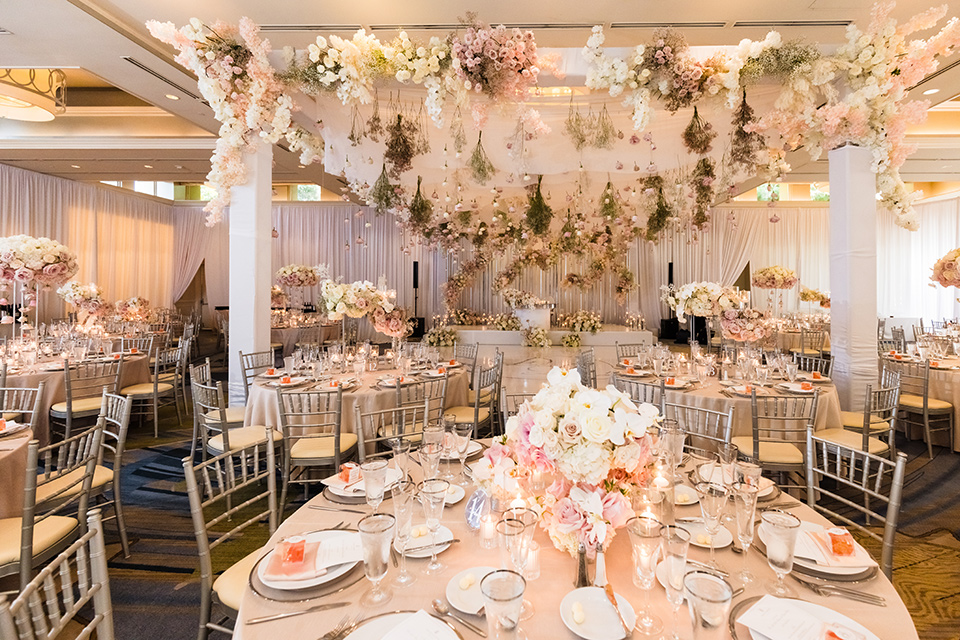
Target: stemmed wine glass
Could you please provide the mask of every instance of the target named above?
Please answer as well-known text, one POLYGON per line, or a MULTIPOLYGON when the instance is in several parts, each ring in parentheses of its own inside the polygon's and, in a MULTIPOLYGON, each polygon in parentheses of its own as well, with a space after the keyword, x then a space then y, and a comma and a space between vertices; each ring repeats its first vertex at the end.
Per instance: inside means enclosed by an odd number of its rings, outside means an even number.
POLYGON ((434 479, 438 477, 439 473, 440 459, 442 451, 440 445, 435 443, 425 444, 419 448, 418 454, 425 479, 434 479))
POLYGON ((379 458, 374 460, 370 460, 361 464, 361 470, 366 500, 367 504, 373 508, 375 514, 382 502, 386 483, 386 479, 388 464, 387 460, 379 458))
POLYGON ((791 572, 793 567, 796 540, 800 529, 801 521, 795 516, 782 510, 768 510, 761 514, 762 524, 764 528, 767 558, 769 565, 777 575, 777 581, 767 585, 773 595, 780 597, 796 597, 796 592, 784 583, 785 576, 791 572))
POLYGON ((455 477, 451 469, 453 459, 458 451, 456 425, 455 416, 452 414, 442 416, 441 423, 443 427, 442 450, 442 466, 446 469, 439 477, 452 483, 455 477))
POLYGON ((401 474, 401 479, 406 479, 409 462, 409 458, 411 449, 411 445, 410 441, 403 437, 398 437, 387 440, 392 450, 395 467, 401 474))
POLYGON ((736 575, 744 584, 752 583, 755 579, 753 575, 747 568, 747 555, 754 538, 754 523, 759 489, 757 485, 738 482, 733 485, 733 491, 736 508, 738 539, 743 550, 742 555, 743 564, 742 570, 736 575))
POLYGON ((660 528, 660 547, 666 569, 666 594, 673 611, 673 618, 672 623, 673 631, 670 637, 674 640, 680 640, 678 625, 678 614, 684 599, 684 590, 683 581, 686 570, 686 560, 690 539, 690 534, 687 530, 677 526, 665 526, 660 528))
POLYGON ((365 517, 359 521, 358 526, 363 551, 364 571, 367 578, 372 584, 372 588, 361 598, 361 604, 370 607, 374 607, 387 603, 392 597, 392 592, 380 585, 387 572, 390 546, 393 542, 393 537, 396 519, 393 515, 376 513, 365 517))
POLYGON ((471 482, 467 477, 465 471, 465 462, 473 431, 473 423, 460 423, 455 425, 456 444, 456 448, 460 463, 460 471, 458 484, 462 486, 469 486, 471 482))
MULTIPOLYGON (((521 520, 505 517, 497 523, 496 528, 501 543, 501 565, 505 568, 511 568, 519 574, 523 575, 527 562, 529 547, 529 541, 527 537, 527 528, 521 520)), ((535 612, 532 603, 524 599, 521 607, 520 620, 529 619, 535 612)))
POLYGON ((661 540, 660 532, 662 525, 656 518, 649 516, 637 516, 628 520, 626 525, 632 545, 634 571, 633 580, 634 584, 644 592, 644 601, 637 615, 635 630, 646 636, 657 636, 663 629, 662 621, 650 611, 649 594, 654 585, 656 574, 657 558, 661 540))
POLYGON ((715 569, 719 569, 719 565, 716 561, 715 552, 715 537, 719 532, 721 525, 721 515, 728 498, 729 492, 725 485, 712 482, 698 482, 695 487, 698 493, 705 528, 710 538, 710 556, 709 565, 715 569))
POLYGON ((425 567, 424 574, 429 575, 434 575, 444 570, 447 567, 438 560, 436 540, 439 529, 449 484, 446 480, 432 479, 422 481, 419 486, 419 491, 427 525, 431 533, 432 553, 430 563, 425 567))
POLYGON ((393 580, 394 585, 402 587, 408 586, 416 580, 415 576, 407 571, 406 557, 405 552, 410 539, 417 486, 414 482, 404 480, 396 484, 391 492, 396 520, 396 541, 399 545, 399 565, 400 572, 393 580))
MULTIPOLYGON (((726 486, 729 494, 732 486, 736 482, 735 466, 737 461, 739 450, 737 445, 729 443, 721 443, 717 448, 720 466, 722 484, 726 486)), ((733 522, 733 515, 727 514, 723 519, 728 522, 733 522)), ((716 482, 716 477, 707 479, 716 482)))

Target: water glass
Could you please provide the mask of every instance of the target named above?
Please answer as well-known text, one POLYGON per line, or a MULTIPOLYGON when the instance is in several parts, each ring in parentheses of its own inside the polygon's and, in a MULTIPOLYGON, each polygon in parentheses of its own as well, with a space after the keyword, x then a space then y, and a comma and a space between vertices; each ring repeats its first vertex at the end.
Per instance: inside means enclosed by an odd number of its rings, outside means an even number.
POLYGON ((422 437, 422 441, 423 445, 435 444, 439 446, 443 445, 445 429, 441 419, 441 422, 432 424, 425 424, 423 428, 422 437))
POLYGON ((358 526, 362 545, 365 577, 372 583, 372 588, 360 598, 363 606, 374 607, 387 603, 392 597, 392 592, 380 585, 387 572, 390 546, 393 542, 396 520, 393 515, 376 513, 365 517, 359 521, 358 526))
POLYGON ((763 365, 755 367, 755 371, 758 385, 762 387, 766 386, 770 380, 770 367, 767 365, 763 365))
POLYGON ((715 569, 720 569, 716 561, 714 540, 721 527, 721 516, 729 495, 728 489, 725 485, 712 482, 701 482, 696 484, 696 489, 698 493, 705 528, 710 537, 710 556, 709 565, 715 569))
POLYGON ((644 600, 637 614, 636 631, 648 636, 658 635, 663 628, 662 621, 650 611, 649 594, 656 580, 656 568, 661 539, 660 533, 662 526, 658 519, 648 516, 640 516, 629 519, 626 526, 631 541, 634 570, 633 579, 634 585, 640 588, 644 593, 644 600))
POLYGON ((521 611, 526 582, 521 574, 510 570, 496 570, 487 575, 480 581, 480 589, 484 602, 485 615, 487 622, 489 640, 525 640, 526 636, 519 627, 521 611))
POLYGON ((440 477, 452 483, 456 479, 451 469, 452 465, 452 460, 457 457, 457 439, 455 418, 453 415, 447 416, 445 415, 441 421, 444 430, 442 442, 442 458, 444 463, 445 471, 440 477))
MULTIPOLYGON (((419 491, 426 522, 432 536, 431 543, 435 543, 441 520, 449 484, 446 480, 431 479, 422 481, 419 486, 419 491)), ((425 567, 424 574, 429 575, 434 575, 442 571, 446 568, 437 558, 437 546, 433 546, 430 563, 425 567)))
POLYGON ((762 526, 764 530, 768 563, 777 576, 777 581, 767 585, 773 595, 780 597, 796 597, 796 592, 790 587, 784 583, 784 577, 792 571, 796 541, 800 528, 801 521, 795 515, 779 510, 768 510, 761 514, 762 526))
POLYGON ((417 487, 416 483, 404 480, 396 484, 391 492, 396 522, 395 539, 400 551, 399 567, 400 571, 393 581, 394 585, 402 587, 408 586, 416 580, 415 576, 407 571, 405 551, 410 540, 417 487))
POLYGON ((759 489, 762 473, 762 464, 760 460, 751 456, 741 456, 736 460, 734 471, 734 482, 757 486, 759 489))
MULTIPOLYGON (((513 507, 504 512, 503 517, 497 525, 497 530, 501 545, 501 563, 504 568, 511 568, 524 576, 530 556, 533 537, 539 517, 533 510, 522 507, 513 507)), ((520 620, 527 620, 535 614, 534 604, 523 598, 520 616, 520 620)))
POLYGON ((736 483, 732 486, 736 509, 737 535, 743 551, 742 556, 743 566, 737 577, 745 584, 752 583, 755 579, 753 575, 747 568, 747 557, 754 538, 754 521, 759 491, 759 486, 754 484, 736 483))
POLYGON ((662 357, 654 356, 652 359, 652 363, 654 374, 658 377, 662 376, 663 370, 663 363, 664 361, 662 357))
POLYGON ((473 423, 461 423, 455 425, 454 429, 456 438, 456 449, 460 463, 460 471, 458 484, 465 486, 472 484, 465 474, 465 462, 471 439, 473 432, 473 423))
POLYGON ((366 497, 366 501, 373 509, 375 513, 382 502, 385 488, 388 465, 387 460, 381 458, 364 462, 361 466, 361 470, 366 497))
POLYGON ((785 373, 787 378, 789 382, 795 382, 797 378, 798 370, 798 364, 795 362, 790 362, 785 365, 785 373))
POLYGON ((684 599, 684 590, 683 581, 686 571, 686 559, 689 547, 690 534, 686 529, 676 526, 663 526, 660 530, 660 548, 666 570, 666 596, 673 610, 672 633, 669 637, 673 640, 680 640, 678 614, 684 599))
POLYGON ((418 450, 418 455, 425 479, 436 479, 439 475, 440 460, 442 452, 440 444, 431 443, 425 444, 418 450))
POLYGON ((704 571, 691 571, 685 575, 683 583, 690 610, 695 640, 704 640, 708 638, 726 638, 726 626, 732 599, 733 590, 730 584, 718 575, 704 571))
POLYGON ((388 440, 390 446, 392 451, 395 468, 401 473, 401 479, 407 478, 409 462, 409 457, 411 449, 411 443, 405 438, 399 437, 388 440))

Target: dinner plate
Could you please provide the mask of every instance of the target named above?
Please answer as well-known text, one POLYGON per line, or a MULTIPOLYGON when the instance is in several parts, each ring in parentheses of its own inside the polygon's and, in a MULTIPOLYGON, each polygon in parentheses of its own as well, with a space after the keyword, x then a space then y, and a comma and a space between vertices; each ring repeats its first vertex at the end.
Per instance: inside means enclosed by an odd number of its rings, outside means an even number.
POLYGON ((271 387, 289 388, 301 385, 311 381, 311 379, 306 377, 291 377, 291 381, 287 383, 279 380, 273 380, 265 384, 271 387))
MULTIPOLYGON (((313 587, 328 583, 338 579, 350 571, 359 562, 350 562, 330 567, 325 574, 313 578, 298 580, 279 581, 266 578, 264 574, 272 556, 277 551, 275 549, 270 551, 258 565, 257 570, 258 577, 263 584, 273 589, 289 591, 313 587)), ((319 542, 349 535, 360 535, 356 532, 335 530, 325 530, 308 533, 303 535, 307 542, 319 542)))
MULTIPOLYGON (((690 544, 702 548, 708 549, 712 546, 709 541, 709 535, 703 522, 683 522, 679 525, 690 533, 690 544), (705 540, 700 540, 702 536, 705 540)), ((733 542, 733 535, 725 526, 721 525, 720 529, 714 538, 713 549, 721 549, 727 547, 733 542)))
MULTIPOLYGON (((441 553, 449 548, 451 544, 446 544, 454 538, 452 531, 441 524, 435 538, 429 531, 426 524, 413 525, 412 532, 407 544, 409 548, 421 547, 436 542, 440 543, 435 548, 437 554, 441 553), (415 538, 412 533, 418 530, 426 533, 415 538)), ((430 558, 434 550, 429 548, 418 551, 410 551, 403 553, 406 557, 415 559, 430 558)), ((400 551, 395 542, 395 547, 398 552, 400 551)))
POLYGON ((826 376, 822 376, 818 378, 813 377, 811 374, 802 372, 797 374, 796 379, 802 381, 808 381, 817 384, 829 383, 833 381, 831 378, 826 376))
MULTIPOLYGON (((397 384, 396 377, 391 377, 386 376, 379 378, 380 386, 388 388, 396 388, 397 384)), ((417 382, 418 381, 411 376, 406 376, 401 383, 402 386, 406 386, 417 382)))
MULTIPOLYGON (((343 640, 380 640, 392 630, 418 612, 410 610, 388 612, 372 616, 350 627, 345 634, 337 637, 343 640)), ((434 615, 428 614, 435 623, 434 633, 428 637, 437 640, 463 640, 463 636, 450 624, 434 615)))
POLYGON ((491 567, 482 566, 466 569, 456 574, 447 584, 445 594, 448 602, 455 609, 467 614, 476 615, 485 605, 480 589, 480 582, 486 575, 498 569, 491 567), (467 581, 467 588, 462 588, 461 581, 469 576, 473 579, 467 581))
POLYGON ((634 377, 638 378, 643 377, 648 377, 652 375, 651 371, 640 369, 634 369, 633 373, 626 369, 622 369, 616 373, 618 375, 626 377, 634 377))
MULTIPOLYGON (((709 478, 705 477, 702 468, 708 465, 702 465, 697 470, 697 476, 703 480, 708 482, 712 482, 718 484, 725 484, 723 473, 723 469, 717 466, 711 465, 713 468, 709 478)), ((774 493, 775 487, 775 482, 769 478, 761 477, 759 481, 759 485, 760 489, 758 493, 758 498, 765 498, 774 493)))
MULTIPOLYGON (((746 391, 745 385, 741 384, 738 384, 728 387, 728 390, 734 394, 741 397, 750 398, 751 394, 746 391)), ((766 389, 757 385, 752 385, 752 389, 756 390, 758 396, 769 395, 769 391, 766 389)))
POLYGON ((22 432, 30 427, 30 423, 19 423, 11 420, 7 420, 5 429, 0 430, 0 438, 7 437, 22 432))
POLYGON ((803 389, 800 383, 781 382, 774 386, 779 390, 791 393, 806 395, 810 395, 815 394, 816 388, 807 389, 803 389))
MULTIPOLYGON (((624 630, 616 611, 602 588, 590 586, 573 590, 564 597, 560 604, 560 615, 566 627, 576 635, 587 640, 607 640, 624 637, 624 630), (573 606, 577 601, 582 605, 584 614, 583 623, 577 623, 573 616, 573 606)), ((636 622, 636 615, 632 607, 624 597, 615 593, 616 600, 626 623, 632 629, 636 622)))
MULTIPOLYGON (((332 476, 322 481, 333 494, 343 497, 366 497, 363 479, 348 490, 341 487, 329 483, 336 480, 336 476, 332 476)), ((386 473, 385 487, 384 492, 385 496, 389 493, 390 489, 402 479, 402 473, 397 469, 388 466, 386 473)))
MULTIPOLYGON (((876 568, 875 566, 863 567, 834 567, 822 565, 810 560, 794 557, 794 569, 804 573, 818 574, 829 579, 862 579, 873 572, 876 568)), ((821 525, 801 520, 801 531, 819 531, 824 529, 821 525)), ((757 536, 766 548, 765 527, 761 524, 757 529, 757 536)))
POLYGON ((288 374, 284 371, 280 371, 273 374, 269 374, 265 373, 261 374, 261 378, 271 379, 275 379, 280 378, 288 374))
POLYGON ((447 370, 442 373, 435 369, 430 369, 421 372, 420 375, 424 377, 431 378, 441 378, 448 374, 447 370))
POLYGON ((448 368, 459 368, 463 366, 463 364, 457 361, 449 361, 442 365, 448 368))
MULTIPOLYGON (((667 588, 667 566, 666 561, 662 560, 658 563, 656 570, 656 577, 661 586, 666 590, 667 588)), ((691 570, 689 564, 685 570, 686 571, 691 570)))
MULTIPOLYGON (((469 458, 479 453, 483 450, 483 446, 477 441, 472 440, 468 445, 465 458, 469 458)), ((459 461, 459 455, 454 451, 449 458, 442 454, 442 460, 446 462, 455 461, 459 461)))
MULTIPOLYGON (((859 623, 843 614, 824 606, 798 599, 791 599, 791 603, 801 609, 806 613, 826 623, 834 623, 842 625, 862 635, 865 640, 879 640, 879 637, 859 623)), ((770 640, 768 636, 753 632, 742 625, 737 624, 738 629, 742 631, 744 639, 749 638, 753 640, 770 640)), ((749 609, 745 608, 737 612, 741 615, 749 609)), ((739 615, 735 619, 731 615, 731 620, 738 619, 739 615)))
POLYGON ((680 506, 693 505, 699 503, 699 496, 695 488, 685 484, 675 485, 674 492, 674 504, 680 506), (683 495, 686 499, 681 498, 683 495))
POLYGON ((455 484, 451 484, 448 488, 446 497, 445 498, 445 506, 450 506, 459 503, 465 496, 466 492, 464 487, 455 484))
POLYGON ((675 390, 684 389, 690 386, 691 384, 690 380, 680 379, 676 379, 673 385, 664 383, 664 387, 667 389, 671 389, 675 390))

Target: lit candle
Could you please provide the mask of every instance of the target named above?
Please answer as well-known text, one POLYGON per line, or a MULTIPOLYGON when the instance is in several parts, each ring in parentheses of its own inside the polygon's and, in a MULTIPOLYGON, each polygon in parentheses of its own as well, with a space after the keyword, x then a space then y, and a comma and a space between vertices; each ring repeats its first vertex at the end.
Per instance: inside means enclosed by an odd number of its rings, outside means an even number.
POLYGON ((540 577, 540 562, 539 555, 540 547, 538 543, 532 540, 527 552, 527 562, 524 573, 524 577, 528 580, 534 580, 540 577))
POLYGON ((526 507, 526 503, 519 492, 510 504, 510 508, 521 508, 526 507))
POLYGON ((497 518, 492 514, 487 514, 481 517, 480 528, 480 547, 486 549, 492 549, 497 547, 497 539, 496 530, 497 518))

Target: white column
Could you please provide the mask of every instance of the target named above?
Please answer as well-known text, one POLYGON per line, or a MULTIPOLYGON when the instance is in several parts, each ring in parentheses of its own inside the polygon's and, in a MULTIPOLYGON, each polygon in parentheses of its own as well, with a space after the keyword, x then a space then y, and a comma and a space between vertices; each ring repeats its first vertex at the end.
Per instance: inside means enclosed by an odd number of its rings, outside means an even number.
POLYGON ((872 154, 868 149, 850 145, 829 152, 830 215, 831 352, 834 360, 833 373, 843 410, 860 410, 863 405, 866 384, 876 384, 878 376, 877 337, 876 324, 877 312, 876 175, 871 169, 872 154))
POLYGON ((254 153, 244 154, 247 178, 247 184, 232 188, 229 218, 230 249, 229 258, 229 392, 231 405, 244 403, 243 380, 239 354, 270 349, 270 287, 272 282, 271 233, 272 146, 259 140, 254 153))

